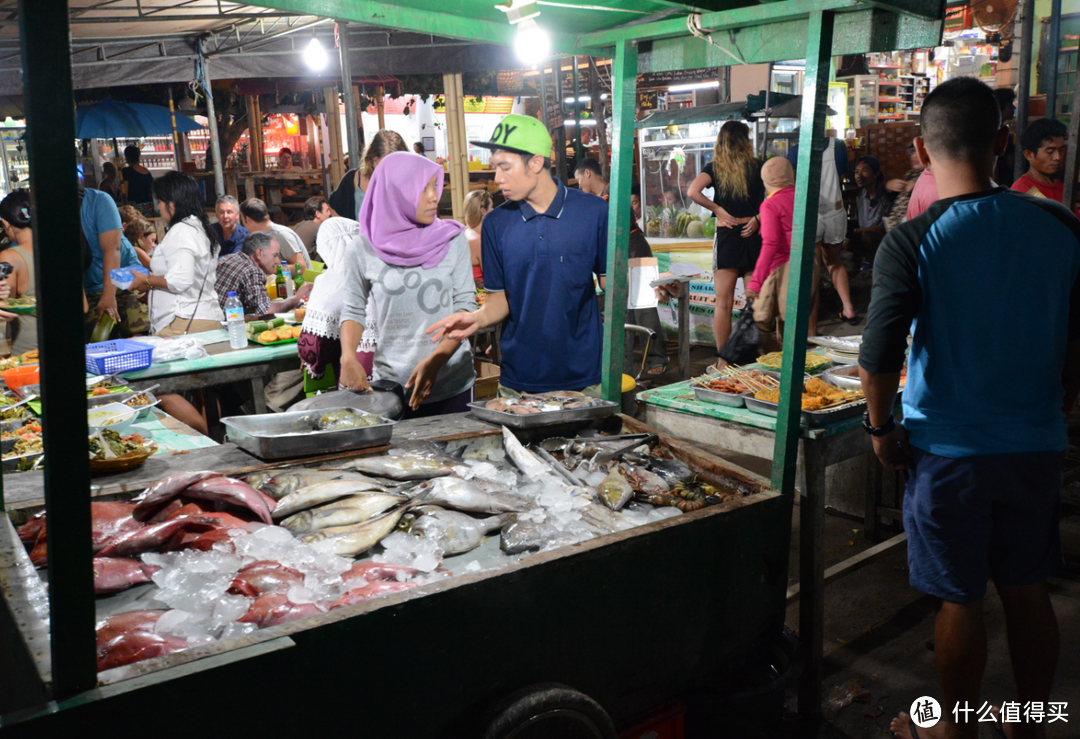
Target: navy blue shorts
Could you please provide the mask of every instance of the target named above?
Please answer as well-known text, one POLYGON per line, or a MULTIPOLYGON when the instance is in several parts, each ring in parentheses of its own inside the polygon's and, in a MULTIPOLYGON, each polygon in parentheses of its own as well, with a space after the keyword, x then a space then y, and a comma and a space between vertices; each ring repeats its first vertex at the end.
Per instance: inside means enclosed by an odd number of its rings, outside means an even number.
POLYGON ((908 556, 911 586, 953 603, 970 603, 983 599, 989 578, 1004 586, 1027 586, 1043 582, 1064 565, 1059 530, 1059 508, 1064 452, 1021 453, 949 459, 913 448, 915 466, 908 479, 903 505, 903 517, 908 539, 908 556))

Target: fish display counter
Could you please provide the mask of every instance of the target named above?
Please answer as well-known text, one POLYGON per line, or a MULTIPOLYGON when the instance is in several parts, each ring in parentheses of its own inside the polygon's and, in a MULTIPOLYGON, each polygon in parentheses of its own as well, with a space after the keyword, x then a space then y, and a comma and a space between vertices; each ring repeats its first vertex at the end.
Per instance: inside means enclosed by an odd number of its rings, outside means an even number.
POLYGON ((123 713, 127 721, 150 720, 173 691, 184 690, 218 730, 304 730, 310 714, 358 704, 366 731, 374 736, 417 737, 481 735, 488 711, 509 695, 533 685, 560 683, 589 696, 617 723, 698 684, 739 688, 742 673, 783 630, 790 501, 770 489, 766 480, 618 415, 609 420, 608 435, 520 440, 504 427, 392 442, 391 447, 256 467, 239 476, 196 470, 161 479, 134 498, 92 503, 99 690, 58 710, 46 710, 50 677, 47 586, 48 516, 43 510, 16 530, 7 520, 0 529, 0 586, 5 594, 4 624, 18 636, 13 668, 24 682, 19 706, 12 694, 0 700, 0 737, 63 730, 123 713), (268 679, 305 710, 236 712, 236 703, 259 696, 268 679), (674 615, 694 628, 669 628, 674 615))

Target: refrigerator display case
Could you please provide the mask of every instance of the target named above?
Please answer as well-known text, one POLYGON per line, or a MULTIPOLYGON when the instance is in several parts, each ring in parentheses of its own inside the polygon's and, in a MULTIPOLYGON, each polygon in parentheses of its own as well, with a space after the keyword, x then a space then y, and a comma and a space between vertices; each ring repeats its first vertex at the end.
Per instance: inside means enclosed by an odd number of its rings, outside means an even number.
POLYGON ((28 188, 29 184, 28 174, 29 170, 26 148, 24 140, 25 127, 0 127, 0 163, 2 167, 0 174, 0 189, 5 195, 15 190, 28 188))

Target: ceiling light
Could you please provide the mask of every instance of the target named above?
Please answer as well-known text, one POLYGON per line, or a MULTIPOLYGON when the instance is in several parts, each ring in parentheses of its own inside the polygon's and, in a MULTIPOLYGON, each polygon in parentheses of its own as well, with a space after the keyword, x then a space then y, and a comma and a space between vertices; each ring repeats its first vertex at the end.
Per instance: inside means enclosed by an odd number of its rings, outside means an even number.
POLYGON ((530 18, 517 24, 518 31, 515 43, 515 50, 519 59, 524 63, 530 66, 539 63, 548 57, 550 53, 550 39, 546 31, 539 27, 534 19, 530 18))
POLYGON ((313 37, 309 43, 305 48, 303 54, 304 61, 309 68, 315 71, 320 71, 325 68, 328 62, 328 55, 322 45, 317 38, 313 37))
MULTIPOLYGON (((582 126, 596 126, 597 124, 595 120, 582 120, 580 122, 582 126)), ((564 126, 572 126, 576 125, 575 121, 571 119, 564 120, 564 126)))

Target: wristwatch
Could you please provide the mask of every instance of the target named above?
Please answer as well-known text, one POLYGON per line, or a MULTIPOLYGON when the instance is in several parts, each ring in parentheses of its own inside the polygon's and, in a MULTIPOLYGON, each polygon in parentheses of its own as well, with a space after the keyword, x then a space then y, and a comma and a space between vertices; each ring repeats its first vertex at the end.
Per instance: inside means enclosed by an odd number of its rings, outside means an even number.
POLYGON ((871 424, 869 411, 865 411, 863 415, 862 426, 868 433, 875 437, 881 437, 887 435, 893 431, 896 425, 894 417, 890 415, 887 422, 883 426, 875 427, 871 424))

